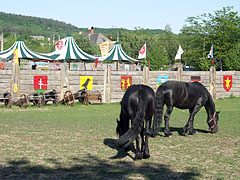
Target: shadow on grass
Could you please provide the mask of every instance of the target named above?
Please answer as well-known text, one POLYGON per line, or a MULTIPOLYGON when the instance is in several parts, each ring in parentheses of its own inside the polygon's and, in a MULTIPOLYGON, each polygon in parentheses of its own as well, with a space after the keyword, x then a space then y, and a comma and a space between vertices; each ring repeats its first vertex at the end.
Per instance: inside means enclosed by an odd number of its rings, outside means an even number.
MULTIPOLYGON (((122 148, 118 147, 115 139, 106 138, 103 143, 113 149, 117 151, 117 154, 114 156, 110 157, 110 159, 121 159, 127 156, 128 156, 134 160, 134 157, 133 157, 126 151, 122 148)), ((130 152, 131 151, 135 153, 135 150, 133 144, 131 144, 130 148, 130 152)))
POLYGON ((168 166, 157 163, 154 163, 141 161, 141 164, 135 164, 135 161, 131 162, 121 161, 112 161, 100 159, 94 156, 89 155, 82 159, 76 158, 70 159, 72 165, 65 166, 56 159, 49 159, 45 160, 49 163, 52 163, 51 167, 47 166, 39 165, 33 165, 29 160, 25 159, 20 160, 16 161, 9 161, 7 165, 4 166, 0 165, 0 180, 17 180, 21 179, 28 180, 38 180, 42 179, 47 180, 56 180, 67 179, 72 180, 89 179, 94 180, 109 179, 141 179, 158 180, 165 179, 163 180, 172 179, 170 180, 179 179, 186 179, 193 180, 200 176, 200 175, 197 169, 187 169, 186 172, 175 172, 171 170, 168 166))
MULTIPOLYGON (((179 134, 177 135, 184 136, 183 131, 183 127, 179 128, 180 127, 170 127, 170 131, 172 132, 176 132, 179 134)), ((202 133, 212 133, 210 131, 199 129, 193 129, 197 132, 202 133)), ((161 127, 160 132, 164 132, 164 128, 162 128, 161 127)), ((162 134, 158 134, 158 136, 165 136, 162 134)))

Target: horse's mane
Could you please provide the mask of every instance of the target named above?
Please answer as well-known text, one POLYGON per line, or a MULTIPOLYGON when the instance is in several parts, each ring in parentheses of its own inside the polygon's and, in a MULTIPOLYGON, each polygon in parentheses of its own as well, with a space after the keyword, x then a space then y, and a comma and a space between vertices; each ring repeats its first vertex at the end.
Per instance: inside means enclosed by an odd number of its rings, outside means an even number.
POLYGON ((213 99, 211 95, 205 86, 198 82, 191 82, 194 84, 200 87, 206 95, 207 97, 207 99, 205 107, 211 105, 212 105, 215 110, 215 105, 213 99))

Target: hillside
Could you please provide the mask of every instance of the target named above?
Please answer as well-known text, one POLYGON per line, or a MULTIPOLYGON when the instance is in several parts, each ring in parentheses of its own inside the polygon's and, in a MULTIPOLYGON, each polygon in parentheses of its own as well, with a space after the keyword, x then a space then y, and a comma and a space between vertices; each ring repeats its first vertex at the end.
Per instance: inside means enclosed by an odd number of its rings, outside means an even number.
POLYGON ((40 36, 40 35, 49 37, 55 34, 59 35, 64 36, 71 32, 75 32, 79 31, 79 28, 70 24, 50 19, 41 18, 37 17, 34 17, 19 15, 12 14, 0 12, 0 31, 20 34, 31 35, 36 35, 40 36))
MULTIPOLYGON (((70 24, 56 20, 43 18, 20 15, 19 15, 8 13, 0 12, 0 32, 8 33, 12 33, 28 35, 40 36, 51 37, 54 35, 59 35, 64 38, 67 34, 82 31, 86 33, 87 33, 88 29, 87 27, 85 28, 80 28, 70 24)), ((95 32, 105 34, 105 35, 116 34, 119 29, 113 28, 108 29, 106 28, 95 28, 95 32)), ((155 29, 153 30, 149 30, 150 33, 155 34, 159 34, 163 32, 164 31, 159 29, 155 29)))

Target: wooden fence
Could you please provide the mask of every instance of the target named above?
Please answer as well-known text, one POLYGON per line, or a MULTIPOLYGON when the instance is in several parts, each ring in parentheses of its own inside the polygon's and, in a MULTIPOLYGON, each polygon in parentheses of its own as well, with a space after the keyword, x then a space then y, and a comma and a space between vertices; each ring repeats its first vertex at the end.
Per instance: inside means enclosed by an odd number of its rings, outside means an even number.
MULTIPOLYGON (((124 93, 123 83, 123 78, 130 78, 132 84, 145 84, 151 86, 156 91, 162 78, 165 81, 170 80, 183 81, 188 82, 198 80, 207 88, 212 95, 214 99, 222 98, 230 96, 240 96, 240 71, 216 71, 213 67, 208 71, 181 71, 183 72, 175 71, 149 71, 148 68, 144 68, 143 71, 115 71, 108 67, 108 69, 96 71, 85 71, 81 70, 73 71, 68 70, 69 66, 63 67, 63 63, 61 63, 61 70, 57 71, 49 70, 33 70, 29 69, 21 70, 18 66, 14 66, 7 70, 0 70, 0 94, 6 92, 6 91, 11 92, 14 102, 19 98, 21 94, 29 94, 36 91, 36 82, 34 79, 41 76, 47 77, 47 91, 55 89, 62 99, 65 91, 68 90, 72 91, 73 93, 81 89, 80 86, 83 82, 82 78, 87 76, 92 81, 90 84, 91 88, 88 92, 96 91, 100 92, 103 98, 103 102, 109 103, 116 102, 120 102, 121 99, 124 93), (223 79, 227 77, 229 79, 223 79), (224 83, 228 81, 228 84, 224 83)), ((127 84, 125 84, 126 89, 127 84)))

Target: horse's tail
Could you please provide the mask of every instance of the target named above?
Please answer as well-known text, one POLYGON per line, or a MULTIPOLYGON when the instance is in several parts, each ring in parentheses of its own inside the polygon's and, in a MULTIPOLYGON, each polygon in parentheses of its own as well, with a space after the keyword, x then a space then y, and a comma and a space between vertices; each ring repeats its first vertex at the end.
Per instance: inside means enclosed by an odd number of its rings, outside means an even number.
POLYGON ((158 133, 160 130, 160 126, 162 122, 163 109, 164 103, 164 97, 162 88, 161 86, 157 89, 156 96, 155 107, 154 118, 152 132, 152 136, 155 137, 158 133))
POLYGON ((135 118, 133 120, 131 128, 124 134, 119 138, 117 142, 120 147, 125 147, 125 148, 135 140, 138 135, 142 130, 144 126, 145 113, 146 109, 146 102, 147 94, 145 90, 141 89, 140 89, 138 93, 139 104, 137 110, 135 118))

